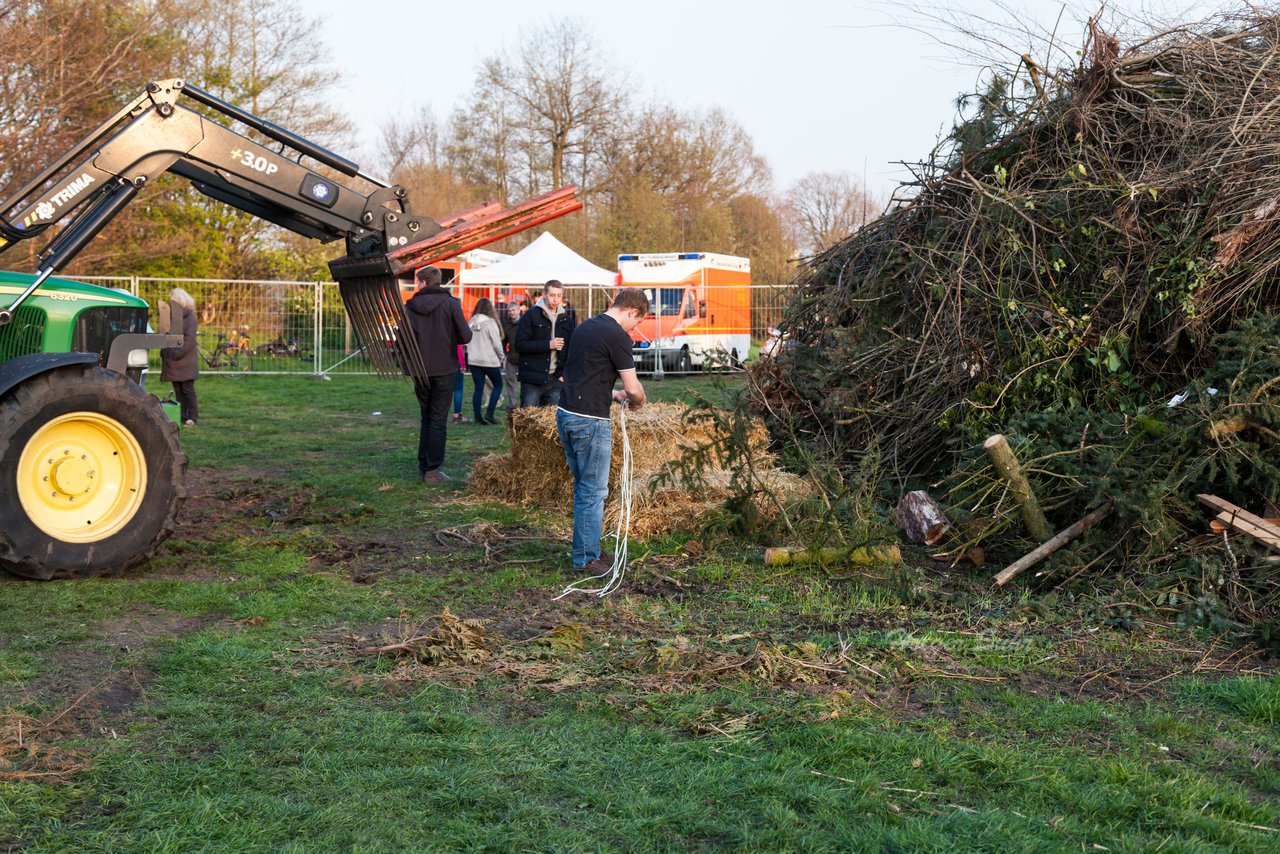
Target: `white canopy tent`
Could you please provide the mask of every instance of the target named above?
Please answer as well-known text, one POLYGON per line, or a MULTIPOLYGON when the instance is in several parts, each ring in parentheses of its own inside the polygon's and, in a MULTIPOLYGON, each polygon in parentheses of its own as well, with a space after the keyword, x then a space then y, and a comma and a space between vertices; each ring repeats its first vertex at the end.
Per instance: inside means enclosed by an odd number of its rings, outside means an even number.
POLYGON ((458 275, 462 286, 483 285, 516 285, 539 286, 554 278, 568 287, 593 286, 615 287, 618 282, 618 274, 594 265, 564 245, 549 232, 545 232, 523 249, 500 262, 482 268, 462 270, 458 275))

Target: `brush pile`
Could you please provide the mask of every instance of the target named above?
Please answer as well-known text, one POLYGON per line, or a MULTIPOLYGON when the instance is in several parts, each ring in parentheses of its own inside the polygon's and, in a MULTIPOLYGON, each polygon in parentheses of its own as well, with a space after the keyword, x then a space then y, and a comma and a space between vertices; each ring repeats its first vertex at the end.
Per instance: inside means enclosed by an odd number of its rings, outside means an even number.
MULTIPOLYGON (((1203 395, 1229 381, 1232 401, 1248 403, 1254 424, 1268 424, 1280 358, 1255 346, 1248 381, 1235 381, 1214 369, 1223 337, 1280 306, 1280 16, 1253 8, 1122 44, 1092 23, 1079 66, 1055 70, 1025 62, 994 76, 946 147, 921 169, 912 198, 809 262, 783 326, 789 342, 778 359, 761 362, 752 378, 756 408, 769 413, 771 430, 850 470, 872 459, 882 478, 899 483, 936 477, 956 488, 955 469, 972 446, 995 431, 1024 436, 1045 456, 1076 449, 1072 471, 1041 469, 1057 488, 1073 482, 1051 521, 1064 528, 1103 490, 1125 508, 1099 536, 1114 546, 1117 528, 1158 542, 1166 555, 1176 534, 1205 528, 1189 508, 1153 507, 1152 482, 1195 482, 1256 507, 1280 493, 1280 480, 1222 481, 1274 452, 1274 434, 1255 430, 1245 437, 1216 437, 1194 413, 1221 420, 1226 399, 1203 395), (1182 412, 1151 420, 1157 406, 1190 388, 1196 396, 1182 412), (1095 441, 1115 453, 1087 453, 1095 441), (1116 479, 1118 453, 1128 480, 1116 479)), ((1250 616, 1275 617, 1277 578, 1265 586, 1250 616)), ((1151 553, 1146 547, 1116 550, 1101 568, 1151 553)), ((1209 581, 1199 579, 1183 594, 1195 597, 1209 581)), ((1073 553, 1082 564, 1094 558, 1086 548, 1073 553)))
POLYGON ((1116 408, 1178 391, 1210 361, 1209 336, 1280 302, 1280 18, 1254 15, 1179 28, 1124 48, 1094 26, 1080 67, 1035 76, 1043 95, 1016 68, 993 79, 974 116, 955 129, 950 147, 924 168, 916 195, 905 204, 810 261, 784 326, 792 343, 784 358, 761 364, 762 399, 794 418, 815 442, 841 453, 876 447, 903 472, 946 460, 939 450, 990 432, 1014 413, 1076 407, 1116 408))
MULTIPOLYGON (((670 472, 688 453, 705 454, 722 440, 712 422, 686 418, 686 406, 657 403, 627 413, 627 431, 631 445, 635 482, 630 533, 642 538, 694 526, 703 513, 729 497, 730 474, 712 467, 703 471, 698 488, 692 490, 670 472)), ((516 408, 512 414, 512 441, 510 454, 492 454, 475 461, 468 482, 474 494, 507 501, 533 504, 542 508, 570 514, 573 498, 572 479, 557 432, 555 407, 516 408)), ((803 479, 776 469, 768 449, 769 436, 763 425, 757 422, 745 438, 758 463, 754 472, 760 486, 781 497, 800 497, 807 490, 803 479)), ((622 457, 620 412, 614 407, 609 497, 605 509, 605 531, 612 531, 618 519, 617 486, 622 457)))

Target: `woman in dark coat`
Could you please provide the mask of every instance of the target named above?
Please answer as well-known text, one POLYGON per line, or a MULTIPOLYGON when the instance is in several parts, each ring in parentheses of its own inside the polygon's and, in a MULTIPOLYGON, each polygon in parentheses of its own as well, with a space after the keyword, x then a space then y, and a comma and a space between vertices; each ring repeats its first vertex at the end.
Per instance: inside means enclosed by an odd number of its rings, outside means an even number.
POLYGON ((182 313, 181 331, 184 339, 180 347, 160 350, 162 364, 161 381, 172 382, 175 396, 180 405, 180 416, 183 426, 194 426, 198 421, 198 406, 195 385, 199 372, 196 339, 197 326, 194 300, 190 294, 181 288, 175 288, 171 295, 171 302, 181 305, 182 313))

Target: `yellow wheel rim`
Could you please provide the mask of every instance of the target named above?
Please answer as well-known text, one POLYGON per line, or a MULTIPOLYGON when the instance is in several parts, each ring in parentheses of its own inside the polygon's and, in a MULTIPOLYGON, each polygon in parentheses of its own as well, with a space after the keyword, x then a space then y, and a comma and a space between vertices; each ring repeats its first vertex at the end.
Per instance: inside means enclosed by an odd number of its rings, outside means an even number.
POLYGON ((41 426, 25 445, 18 464, 17 493, 28 518, 43 532, 62 541, 82 543, 100 541, 118 532, 131 521, 144 499, 147 476, 146 461, 135 435, 116 420, 95 412, 72 412, 59 417, 41 426))

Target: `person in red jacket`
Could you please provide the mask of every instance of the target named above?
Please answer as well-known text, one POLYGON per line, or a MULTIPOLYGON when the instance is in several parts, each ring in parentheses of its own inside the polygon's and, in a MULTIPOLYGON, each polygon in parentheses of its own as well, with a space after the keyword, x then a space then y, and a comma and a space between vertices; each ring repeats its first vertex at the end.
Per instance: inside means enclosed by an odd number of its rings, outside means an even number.
POLYGON ((443 470, 447 424, 455 377, 459 370, 458 352, 460 345, 471 342, 472 332, 464 317, 460 301, 441 288, 442 274, 438 268, 428 266, 417 272, 419 288, 404 306, 421 355, 421 376, 413 375, 415 394, 419 402, 421 418, 418 457, 419 474, 424 482, 444 482, 451 479, 443 470))

